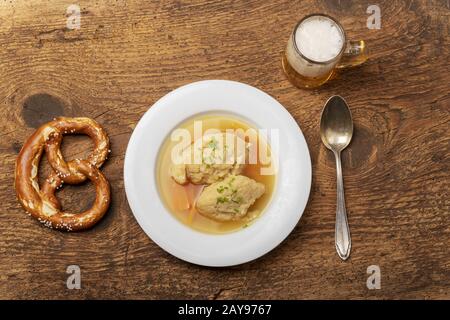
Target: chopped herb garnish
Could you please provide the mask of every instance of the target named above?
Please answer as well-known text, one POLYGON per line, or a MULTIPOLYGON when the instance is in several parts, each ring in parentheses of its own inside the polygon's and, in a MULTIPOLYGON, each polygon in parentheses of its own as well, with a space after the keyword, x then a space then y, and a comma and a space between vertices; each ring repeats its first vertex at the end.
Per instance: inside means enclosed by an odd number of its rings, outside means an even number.
POLYGON ((208 147, 214 151, 217 149, 217 145, 218 141, 214 138, 216 137, 212 137, 208 144, 207 145, 208 147))
POLYGON ((226 203, 230 201, 229 200, 227 197, 218 197, 216 201, 216 204, 226 203))
POLYGON ((243 201, 243 198, 241 197, 239 197, 235 199, 233 197, 232 202, 239 204, 243 201))
POLYGON ((217 190, 218 193, 222 193, 227 189, 229 188, 226 186, 225 186, 222 185, 218 187, 217 190))

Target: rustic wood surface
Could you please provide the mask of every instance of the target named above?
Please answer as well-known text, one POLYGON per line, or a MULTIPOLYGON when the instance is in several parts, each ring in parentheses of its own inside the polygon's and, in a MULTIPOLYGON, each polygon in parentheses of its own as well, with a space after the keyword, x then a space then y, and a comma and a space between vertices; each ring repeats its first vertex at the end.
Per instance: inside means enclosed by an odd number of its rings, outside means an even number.
MULTIPOLYGON (((81 30, 66 29, 66 10, 71 1, 56 0, 6 1, 0 0, 0 19, 0 298, 138 298, 204 298, 208 299, 263 298, 309 299, 450 298, 450 148, 449 1, 379 1, 382 23, 380 31, 366 28, 368 1, 183 1, 77 1, 81 8, 81 30), (202 79, 229 79, 251 84, 269 93, 287 108, 302 128, 310 149, 313 166, 313 185, 309 203, 299 224, 283 244, 259 260, 236 267, 219 269, 194 266, 170 256, 149 239, 136 222, 126 201, 122 175, 124 153, 133 128, 145 111, 159 98, 179 86, 202 79), (108 130, 112 143, 112 156, 102 169, 112 184, 113 203, 105 219, 90 231, 70 234, 53 231, 42 226, 25 214, 15 197, 13 178, 15 160, 23 142, 37 126, 58 115, 93 117, 108 130), (336 80, 317 90, 308 91, 296 89, 285 78, 280 63, 289 33, 298 19, 312 12, 328 13, 341 21, 350 38, 367 40, 372 56, 364 66, 347 71, 336 80), (353 241, 352 256, 347 262, 340 261, 334 249, 335 181, 334 158, 319 141, 319 117, 324 101, 333 94, 341 94, 349 102, 355 122, 355 134, 351 146, 343 153, 343 161, 347 206, 353 241), (66 285, 66 266, 78 264, 82 272, 82 290, 67 290, 66 285), (381 267, 381 290, 368 290, 366 270, 371 264, 381 267)), ((94 197, 92 185, 66 187, 58 194, 65 208, 76 210, 88 208, 94 197)), ((83 137, 68 137, 63 145, 66 159, 89 153, 90 141, 83 137)))

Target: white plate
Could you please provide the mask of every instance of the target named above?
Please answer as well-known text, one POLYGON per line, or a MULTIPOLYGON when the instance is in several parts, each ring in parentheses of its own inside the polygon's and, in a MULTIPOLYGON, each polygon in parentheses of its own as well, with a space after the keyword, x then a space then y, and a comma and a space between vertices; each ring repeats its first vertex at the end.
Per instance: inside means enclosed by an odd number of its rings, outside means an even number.
POLYGON ((124 179, 127 198, 134 215, 145 233, 164 250, 181 259, 193 263, 206 266, 229 266, 244 263, 260 257, 276 247, 286 238, 296 225, 301 217, 309 197, 311 182, 311 162, 307 144, 297 123, 283 106, 269 95, 251 86, 237 82, 220 80, 208 80, 193 83, 176 89, 160 99, 147 111, 137 125, 132 135, 127 148, 124 165, 124 179), (179 222, 166 208, 160 199, 156 183, 156 164, 159 150, 169 133, 185 120, 197 114, 206 112, 211 113, 231 113, 249 121, 260 128, 270 129, 275 128, 279 129, 279 168, 275 190, 269 206, 259 218, 248 227, 238 231, 221 235, 215 235, 198 232, 179 222))

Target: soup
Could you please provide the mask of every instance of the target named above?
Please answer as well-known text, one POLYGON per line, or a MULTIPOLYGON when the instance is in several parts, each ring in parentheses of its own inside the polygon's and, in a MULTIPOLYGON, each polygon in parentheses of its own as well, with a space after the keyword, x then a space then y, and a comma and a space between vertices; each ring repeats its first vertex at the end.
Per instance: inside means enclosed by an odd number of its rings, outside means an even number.
MULTIPOLYGON (((266 168, 271 165, 261 160, 260 153, 253 163, 246 163, 239 167, 238 173, 226 171, 223 176, 220 171, 218 176, 206 177, 191 174, 190 181, 178 181, 173 174, 174 162, 171 153, 180 141, 172 141, 170 135, 161 147, 158 158, 156 175, 160 196, 168 210, 182 223, 198 231, 207 233, 220 234, 231 232, 247 227, 261 215, 270 202, 275 186, 276 174, 262 174, 261 169, 266 168), (225 203, 236 204, 235 211, 241 210, 239 217, 235 216, 231 220, 221 221, 226 215, 209 216, 199 210, 197 200, 205 198, 208 192, 214 192, 220 196, 213 200, 217 203, 225 203), (233 197, 233 184, 235 180, 244 182, 253 187, 263 185, 263 193, 252 202, 248 208, 240 208, 246 204, 239 205, 240 197, 233 197)), ((249 129, 257 130, 249 124, 233 116, 227 115, 204 115, 192 118, 181 124, 178 128, 184 129, 194 138, 194 125, 195 121, 201 121, 203 133, 211 128, 223 133, 230 129, 237 130, 236 141, 240 139, 246 142, 247 147, 251 145, 249 137, 241 134, 249 129)), ((267 157, 271 157, 270 147, 261 135, 255 135, 252 142, 257 144, 259 148, 264 146, 267 157)), ((194 146, 195 140, 191 139, 190 143, 194 146)), ((206 139, 206 132, 202 139, 206 139)), ((209 147, 211 142, 207 141, 209 147)))

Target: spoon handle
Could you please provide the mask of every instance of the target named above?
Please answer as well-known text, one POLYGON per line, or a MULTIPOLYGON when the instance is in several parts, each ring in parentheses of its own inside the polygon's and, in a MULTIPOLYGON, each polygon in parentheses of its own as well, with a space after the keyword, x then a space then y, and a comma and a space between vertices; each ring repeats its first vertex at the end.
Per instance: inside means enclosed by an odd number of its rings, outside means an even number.
POLYGON ((335 152, 336 163, 337 181, 337 203, 336 214, 335 237, 335 243, 337 252, 339 256, 342 260, 346 260, 349 257, 351 248, 351 240, 345 204, 344 190, 341 161, 341 152, 335 152))

